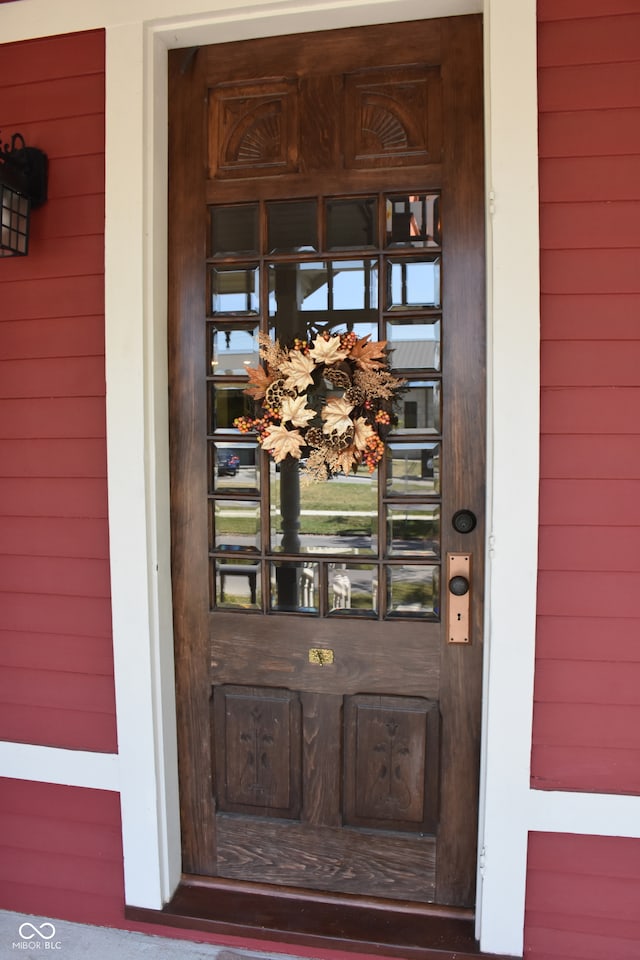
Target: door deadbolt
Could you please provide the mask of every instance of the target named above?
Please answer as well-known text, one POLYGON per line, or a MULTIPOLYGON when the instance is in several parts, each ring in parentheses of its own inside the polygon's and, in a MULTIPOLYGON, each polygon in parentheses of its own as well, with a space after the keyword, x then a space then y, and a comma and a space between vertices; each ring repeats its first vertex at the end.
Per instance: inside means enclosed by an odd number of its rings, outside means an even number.
POLYGON ((465 534, 472 532, 475 528, 477 524, 477 519, 475 514, 469 509, 462 509, 455 512, 452 517, 452 524, 455 530, 460 533, 465 534))

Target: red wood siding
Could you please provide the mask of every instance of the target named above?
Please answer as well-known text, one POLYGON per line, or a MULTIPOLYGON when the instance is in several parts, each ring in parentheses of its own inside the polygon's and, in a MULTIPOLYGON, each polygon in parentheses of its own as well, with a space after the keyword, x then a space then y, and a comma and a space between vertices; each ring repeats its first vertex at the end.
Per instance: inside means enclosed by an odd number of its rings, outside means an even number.
POLYGON ((15 130, 49 155, 49 202, 34 213, 30 256, 0 262, 0 738, 69 748, 111 752, 116 749, 112 654, 106 482, 104 350, 104 33, 98 31, 1 46, 0 51, 0 127, 5 138, 15 130))
POLYGON ((124 905, 121 831, 118 795, 110 792, 15 780, 2 780, 0 784, 0 901, 4 909, 30 914, 38 914, 81 922, 121 926, 124 905))
POLYGON ((532 784, 538 788, 630 793, 640 791, 640 563, 640 325, 640 2, 636 0, 539 0, 539 61, 542 337, 541 351, 542 409, 538 631, 532 766, 532 784))
POLYGON ((640 954, 640 916, 637 909, 640 898, 640 840, 590 836, 534 833, 530 836, 525 931, 525 957, 535 960, 636 960, 640 954))

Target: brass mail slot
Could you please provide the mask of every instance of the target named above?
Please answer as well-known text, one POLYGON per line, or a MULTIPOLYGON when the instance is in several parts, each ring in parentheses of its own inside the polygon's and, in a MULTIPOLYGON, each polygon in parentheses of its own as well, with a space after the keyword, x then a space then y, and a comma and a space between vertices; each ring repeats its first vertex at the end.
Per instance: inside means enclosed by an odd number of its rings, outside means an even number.
POLYGON ((309 651, 308 658, 310 663, 325 666, 334 662, 334 652, 332 649, 320 648, 310 648, 309 651))

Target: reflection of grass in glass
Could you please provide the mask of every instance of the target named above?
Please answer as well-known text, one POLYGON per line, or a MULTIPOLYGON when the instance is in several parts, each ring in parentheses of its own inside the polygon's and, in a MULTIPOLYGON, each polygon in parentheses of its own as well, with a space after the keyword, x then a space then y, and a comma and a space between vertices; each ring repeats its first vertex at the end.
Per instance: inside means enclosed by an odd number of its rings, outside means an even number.
POLYGON ((401 494, 422 494, 437 493, 439 488, 439 473, 436 459, 432 471, 432 476, 422 476, 422 459, 394 458, 390 464, 390 481, 393 492, 401 494))
POLYGON ((392 581, 392 602, 395 609, 399 606, 414 605, 418 605, 422 608, 432 612, 434 604, 434 587, 432 582, 423 582, 417 583, 392 581))
POLYGON ((219 599, 217 604, 218 608, 225 608, 230 607, 248 609, 258 609, 257 605, 251 604, 248 598, 244 597, 227 594, 225 590, 225 598, 222 603, 219 599))
POLYGON ((220 517, 219 514, 216 518, 216 531, 217 537, 231 535, 251 535, 256 536, 256 521, 255 517, 234 517, 236 516, 220 517))
MULTIPOLYGON (((334 478, 327 482, 301 487, 300 493, 301 515, 300 533, 308 535, 338 536, 345 534, 370 536, 377 517, 377 489, 375 481, 365 482, 334 478), (354 513, 365 513, 369 516, 353 516, 354 513)), ((279 488, 280 480, 272 478, 272 487, 271 494, 272 504, 279 508, 280 498, 279 488)), ((274 518, 274 523, 279 525, 279 518, 274 518)))
POLYGON ((394 518, 392 528, 394 539, 421 541, 429 538, 434 539, 437 535, 437 525, 432 519, 402 519, 394 518))

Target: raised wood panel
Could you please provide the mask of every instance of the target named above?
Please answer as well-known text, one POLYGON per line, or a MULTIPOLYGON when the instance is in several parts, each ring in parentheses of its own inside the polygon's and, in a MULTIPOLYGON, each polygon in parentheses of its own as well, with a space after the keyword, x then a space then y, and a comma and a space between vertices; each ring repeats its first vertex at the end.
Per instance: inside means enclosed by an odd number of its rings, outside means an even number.
POLYGON ((85 356, 78 358, 59 357, 55 358, 20 359, 0 362, 0 398, 74 397, 83 398, 105 395, 105 368, 103 356, 85 356))
POLYGON ((208 141, 209 145, 209 177, 237 176, 244 177, 263 176, 295 171, 298 167, 299 134, 298 121, 297 88, 293 80, 241 84, 234 86, 222 85, 209 91, 208 141))
POLYGON ((5 477, 81 477, 106 478, 106 448, 103 440, 74 438, 75 439, 18 439, 0 440, 0 460, 3 464, 3 473, 5 477))
POLYGON ((605 249, 591 250, 565 250, 541 251, 541 288, 544 293, 590 293, 599 294, 640 293, 640 253, 638 249, 609 250, 605 249))
POLYGON ((441 160, 442 142, 442 113, 440 77, 438 68, 405 68, 401 70, 369 70, 347 75, 345 86, 345 163, 347 167, 383 167, 420 165, 441 160))
MULTIPOLYGON (((31 320, 10 320, 0 321, 0 360, 35 360, 39 358, 58 359, 64 357, 74 357, 99 356, 104 354, 104 319, 102 315, 41 318, 31 320)), ((104 362, 98 382, 104 387, 104 362)))
POLYGON ((541 439, 541 466, 540 473, 542 478, 566 479, 571 478, 596 479, 636 479, 640 474, 640 436, 595 435, 579 436, 557 436, 546 434, 541 439))
POLYGON ((82 557, 103 559, 109 557, 108 524, 103 520, 64 518, 49 518, 9 517, 1 519, 0 553, 12 555, 72 557, 82 557))
POLYGON ((608 386, 596 388, 543 389, 541 396, 541 424, 543 433, 566 434, 592 434, 597 435, 608 432, 617 435, 635 434, 637 430, 637 388, 608 386))
POLYGON ((638 596, 640 592, 640 574, 623 572, 618 573, 604 572, 556 572, 540 571, 538 581, 538 613, 542 615, 553 615, 611 617, 638 617, 638 596))
POLYGON ((602 637, 601 654, 601 661, 577 663, 569 660, 537 661, 535 687, 535 699, 539 702, 574 704, 626 705, 633 706, 640 706, 640 664, 624 662, 607 662, 610 656, 606 637, 602 637))
POLYGON ((540 521, 542 525, 551 524, 569 525, 574 524, 595 525, 640 525, 640 504, 637 494, 637 481, 624 479, 615 480, 611 479, 606 482, 606 496, 603 496, 603 481, 587 479, 548 479, 541 482, 540 509, 540 521))
POLYGON ((62 668, 67 672, 75 672, 89 674, 93 676, 113 676, 113 652, 110 638, 74 637, 62 634, 25 632, 2 630, 0 634, 0 664, 9 667, 57 671, 62 668))
POLYGON ((543 295, 541 299, 541 331, 543 339, 559 339, 632 340, 637 339, 638 331, 637 318, 640 313, 640 294, 590 294, 572 293, 574 294, 543 295), (603 327, 602 318, 605 312, 607 316, 606 333, 603 327))
POLYGON ((51 557, 9 556, 0 556, 0 592, 22 592, 26 593, 97 597, 109 597, 110 593, 109 563, 105 560, 51 557))
POLYGON ((0 705, 0 736, 5 740, 19 743, 36 744, 64 749, 111 753, 117 753, 117 737, 115 711, 109 714, 88 713, 82 710, 64 709, 9 703, 0 705))
POLYGON ((439 749, 440 745, 438 704, 419 698, 360 695, 348 698, 345 707, 345 781, 344 818, 346 823, 355 826, 392 830, 407 830, 435 833, 437 826, 439 787, 439 749))
POLYGON ((640 16, 636 18, 636 49, 634 61, 618 63, 604 63, 570 66, 546 67, 538 72, 539 107, 542 113, 558 111, 605 109, 616 109, 640 106, 640 60, 638 56, 637 40, 640 35, 640 16))
POLYGON ((5 630, 65 633, 69 635, 107 637, 111 635, 111 610, 109 600, 100 598, 65 597, 28 594, 5 594, 2 599, 3 625, 5 630))
POLYGON ((640 200, 640 155, 633 156, 567 158, 545 159, 539 163, 539 180, 540 196, 543 203, 582 201, 590 202, 594 201, 607 202, 626 200, 640 200))
POLYGON ((580 525, 564 526, 541 526, 539 533, 539 570, 574 571, 640 571, 640 552, 638 548, 638 534, 637 527, 580 525))
MULTIPOLYGON (((540 225, 540 241, 542 249, 614 249, 637 246, 639 241, 637 225, 640 218, 640 201, 617 201, 598 201, 563 203, 565 202, 544 203, 541 208, 540 225)), ((640 90, 640 76, 637 86, 640 90)))
POLYGON ((607 659, 616 662, 640 662, 640 644, 636 643, 640 630, 640 618, 618 618, 612 621, 604 618, 591 618, 579 616, 539 616, 537 623, 537 639, 536 650, 538 658, 588 660, 601 660, 605 646, 607 659))
POLYGON ((534 789, 555 790, 638 795, 640 791, 640 749, 617 749, 611 746, 603 747, 566 745, 556 746, 534 744, 532 748, 532 771, 531 784, 534 789))
POLYGON ((539 155, 544 158, 551 157, 562 157, 637 154, 640 150, 640 108, 622 108, 614 110, 595 110, 591 109, 572 112, 542 113, 539 118, 539 155))
POLYGON ((74 277, 68 276, 31 280, 27 283, 12 279, 0 282, 0 291, 2 295, 3 311, 2 320, 25 320, 49 317, 69 317, 93 315, 100 315, 104 313, 104 280, 102 272, 94 275, 74 277))
POLYGON ((299 697, 291 691, 260 687, 254 688, 228 685, 214 688, 212 736, 214 761, 214 782, 218 810, 250 814, 254 816, 298 818, 300 811, 302 775, 301 708, 299 697))
POLYGON ((618 61, 631 61, 639 59, 638 37, 640 32, 640 10, 634 0, 610 0, 605 5, 597 0, 590 0, 581 6, 580 14, 574 19, 552 22, 554 12, 562 14, 567 8, 567 2, 559 3, 552 0, 538 0, 539 33, 538 58, 539 66, 599 63, 614 63, 618 61))
POLYGON ((6 439, 49 438, 104 438, 106 432, 105 409, 105 400, 103 396, 97 397, 84 397, 80 404, 77 398, 46 398, 4 399, 0 407, 0 438, 6 439))
POLYGON ((312 856, 305 838, 305 825, 284 821, 276 821, 257 827, 245 818, 218 817, 218 854, 221 866, 220 874, 229 878, 250 879, 311 889, 358 893, 364 888, 372 895, 401 900, 432 901, 435 895, 435 839, 428 837, 416 838, 409 850, 406 836, 378 835, 374 844, 365 832, 327 827, 318 828, 320 839, 312 856))

